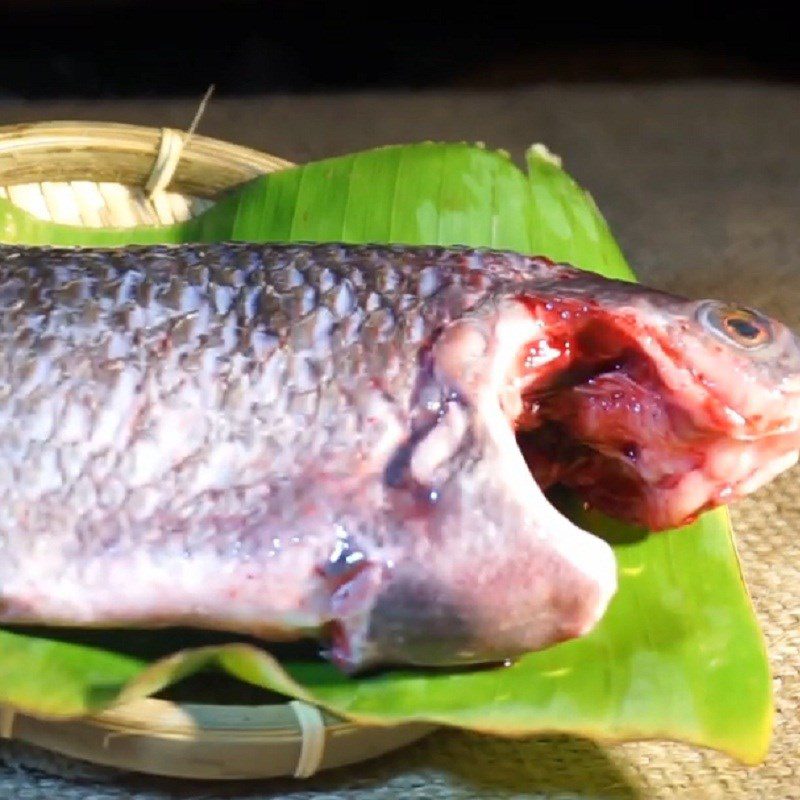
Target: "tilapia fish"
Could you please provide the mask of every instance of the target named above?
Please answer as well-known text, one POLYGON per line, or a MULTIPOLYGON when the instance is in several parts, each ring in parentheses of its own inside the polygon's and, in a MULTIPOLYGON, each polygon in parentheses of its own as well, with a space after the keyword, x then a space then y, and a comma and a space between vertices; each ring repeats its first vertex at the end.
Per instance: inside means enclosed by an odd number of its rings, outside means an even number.
POLYGON ((272 639, 321 636, 333 660, 347 671, 385 663, 433 665, 498 661, 586 633, 598 622, 616 588, 615 558, 608 545, 563 517, 544 496, 549 486, 563 483, 600 511, 655 529, 678 525, 705 509, 750 491, 796 461, 800 438, 800 359, 797 340, 788 329, 754 311, 711 301, 692 302, 536 258, 494 251, 376 246, 225 244, 95 250, 0 248, 0 622, 77 626, 192 626, 241 632, 272 639))

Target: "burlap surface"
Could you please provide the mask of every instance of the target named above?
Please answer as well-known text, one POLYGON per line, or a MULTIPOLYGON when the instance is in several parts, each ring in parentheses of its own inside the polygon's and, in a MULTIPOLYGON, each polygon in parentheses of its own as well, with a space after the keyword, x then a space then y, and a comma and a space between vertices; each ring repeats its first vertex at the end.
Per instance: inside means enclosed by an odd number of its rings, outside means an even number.
MULTIPOLYGON (((517 159, 529 143, 542 140, 564 157, 567 167, 592 191, 644 282, 694 295, 706 294, 753 303, 800 327, 800 89, 724 84, 623 88, 618 87, 554 88, 483 94, 413 94, 251 99, 214 101, 201 128, 207 134, 248 144, 300 161, 384 143, 428 139, 467 139, 509 149, 517 159)), ((236 797, 255 798, 497 798, 800 798, 800 629, 800 470, 794 470, 732 510, 745 574, 768 641, 778 709, 772 750, 764 766, 747 769, 720 755, 670 743, 641 743, 607 747, 571 738, 506 741, 455 732, 439 732, 416 745, 372 763, 315 778, 305 783, 269 782, 223 787, 117 776, 13 746, 0 750, 0 798, 61 798, 79 800, 236 797)), ((108 104, 0 104, 0 123, 69 117, 184 126, 192 116, 193 104, 181 101, 108 104)))

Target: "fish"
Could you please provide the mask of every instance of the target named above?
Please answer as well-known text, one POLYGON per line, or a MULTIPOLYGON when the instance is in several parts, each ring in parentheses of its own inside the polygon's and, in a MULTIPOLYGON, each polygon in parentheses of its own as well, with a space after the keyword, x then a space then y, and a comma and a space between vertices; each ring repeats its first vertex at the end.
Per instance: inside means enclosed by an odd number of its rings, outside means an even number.
POLYGON ((197 627, 278 640, 318 638, 327 657, 347 674, 394 664, 431 667, 501 662, 585 634, 600 621, 617 587, 616 557, 607 542, 574 524, 551 503, 551 488, 563 485, 596 510, 653 531, 682 525, 705 510, 744 496, 796 462, 800 445, 800 347, 789 328, 757 311, 713 300, 689 300, 538 257, 462 247, 225 243, 95 249, 0 246, 0 623, 76 627, 197 627))

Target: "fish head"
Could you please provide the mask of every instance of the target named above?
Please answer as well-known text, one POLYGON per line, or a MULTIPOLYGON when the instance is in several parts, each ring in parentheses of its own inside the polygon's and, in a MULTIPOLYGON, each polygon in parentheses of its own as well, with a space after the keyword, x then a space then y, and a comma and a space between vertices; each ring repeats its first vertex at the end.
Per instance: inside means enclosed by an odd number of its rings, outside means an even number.
POLYGON ((707 509, 749 492, 796 460, 800 440, 800 346, 790 329, 758 312, 711 301, 693 301, 571 270, 548 286, 541 281, 510 285, 465 317, 446 326, 422 362, 413 411, 381 475, 380 535, 371 537, 372 547, 352 579, 341 584, 330 608, 331 658, 348 672, 393 662, 430 666, 500 662, 590 632, 604 614, 617 588, 615 554, 606 542, 570 522, 545 492, 556 483, 572 488, 590 507, 653 530, 681 525, 707 509))

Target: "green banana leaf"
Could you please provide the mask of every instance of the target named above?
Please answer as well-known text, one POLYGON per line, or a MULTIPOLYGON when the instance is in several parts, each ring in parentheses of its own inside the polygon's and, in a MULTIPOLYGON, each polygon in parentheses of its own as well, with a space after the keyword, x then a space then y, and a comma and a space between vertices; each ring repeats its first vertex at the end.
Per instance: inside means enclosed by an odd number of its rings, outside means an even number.
MULTIPOLYGON (((154 692, 200 669, 218 668, 252 684, 311 701, 354 720, 381 725, 423 720, 508 735, 547 731, 576 733, 602 739, 671 738, 721 749, 746 762, 757 762, 767 753, 772 721, 771 683, 764 645, 742 580, 725 509, 709 513, 687 528, 651 535, 575 508, 571 512, 579 523, 612 541, 619 562, 620 588, 603 621, 591 635, 524 657, 509 667, 448 671, 394 670, 368 677, 347 678, 322 661, 295 659, 277 661, 264 646, 241 642, 185 649, 164 659, 136 650, 136 632, 123 639, 95 635, 88 640, 45 631, 0 630, 0 701, 31 713, 60 717, 94 712, 116 702, 154 692)), ((594 202, 541 146, 530 149, 527 176, 502 154, 462 144, 427 144, 379 149, 310 164, 253 180, 193 221, 170 227, 99 231, 45 223, 0 200, 0 241, 84 245, 225 240, 391 242, 488 246, 548 255, 613 277, 634 279, 594 202)))

